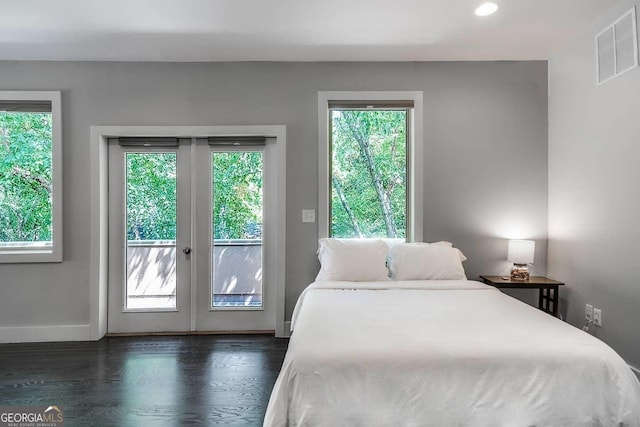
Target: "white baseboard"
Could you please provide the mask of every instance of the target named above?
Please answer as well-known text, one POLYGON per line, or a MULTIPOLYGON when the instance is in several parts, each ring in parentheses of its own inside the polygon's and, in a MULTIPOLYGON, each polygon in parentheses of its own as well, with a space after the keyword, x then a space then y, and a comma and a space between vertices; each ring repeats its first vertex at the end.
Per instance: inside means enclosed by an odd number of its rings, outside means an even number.
POLYGON ((24 326, 0 327, 0 343, 38 342, 73 341, 86 341, 91 340, 91 329, 90 325, 58 325, 54 326, 24 326))

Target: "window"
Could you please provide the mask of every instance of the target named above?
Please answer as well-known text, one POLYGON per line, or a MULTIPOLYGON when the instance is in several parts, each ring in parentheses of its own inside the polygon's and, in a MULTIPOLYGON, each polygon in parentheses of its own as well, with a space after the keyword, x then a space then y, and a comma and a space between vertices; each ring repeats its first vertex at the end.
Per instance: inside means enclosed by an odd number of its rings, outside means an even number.
POLYGON ((62 262, 62 238, 61 137, 60 92, 0 91, 0 262, 62 262))
POLYGON ((421 127, 422 92, 319 92, 320 175, 319 204, 320 237, 361 238, 389 238, 413 241, 422 239, 422 214, 421 191, 422 173, 421 127))

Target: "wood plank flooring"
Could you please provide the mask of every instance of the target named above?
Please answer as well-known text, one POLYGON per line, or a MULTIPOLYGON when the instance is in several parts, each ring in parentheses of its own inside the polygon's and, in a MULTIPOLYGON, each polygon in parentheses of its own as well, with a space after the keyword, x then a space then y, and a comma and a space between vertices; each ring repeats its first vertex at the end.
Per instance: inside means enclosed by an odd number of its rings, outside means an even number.
POLYGON ((104 338, 97 342, 0 344, 0 405, 57 405, 63 408, 66 426, 179 426, 200 425, 261 426, 272 387, 281 367, 289 340, 260 335, 196 335, 191 336, 115 337, 104 338))

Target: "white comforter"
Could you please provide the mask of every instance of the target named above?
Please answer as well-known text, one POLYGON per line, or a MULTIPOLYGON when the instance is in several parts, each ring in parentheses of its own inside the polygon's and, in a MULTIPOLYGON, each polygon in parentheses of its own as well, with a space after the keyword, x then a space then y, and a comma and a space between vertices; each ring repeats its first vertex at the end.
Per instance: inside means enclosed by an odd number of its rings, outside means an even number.
POLYGON ((608 346, 590 335, 481 283, 470 281, 418 281, 362 283, 342 282, 313 283, 300 297, 293 318, 293 331, 285 361, 273 390, 264 422, 267 426, 640 426, 640 384, 623 360, 608 346))

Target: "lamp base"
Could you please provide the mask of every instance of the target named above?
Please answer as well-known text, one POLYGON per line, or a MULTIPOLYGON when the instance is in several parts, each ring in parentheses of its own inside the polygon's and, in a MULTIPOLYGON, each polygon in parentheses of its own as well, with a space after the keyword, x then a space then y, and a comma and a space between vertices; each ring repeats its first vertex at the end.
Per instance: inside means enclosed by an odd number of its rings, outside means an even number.
POLYGON ((515 280, 524 281, 529 280, 530 274, 529 275, 529 270, 526 264, 514 264, 513 268, 512 268, 510 276, 511 280, 515 280))

